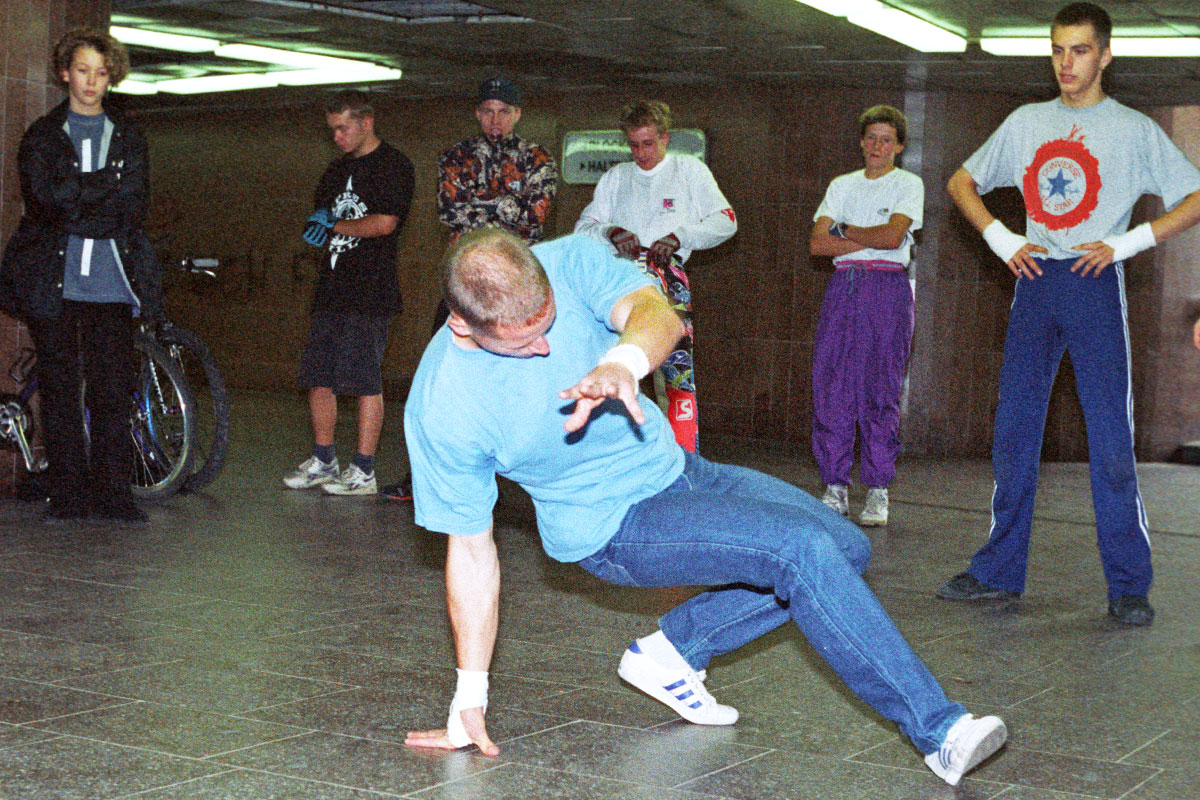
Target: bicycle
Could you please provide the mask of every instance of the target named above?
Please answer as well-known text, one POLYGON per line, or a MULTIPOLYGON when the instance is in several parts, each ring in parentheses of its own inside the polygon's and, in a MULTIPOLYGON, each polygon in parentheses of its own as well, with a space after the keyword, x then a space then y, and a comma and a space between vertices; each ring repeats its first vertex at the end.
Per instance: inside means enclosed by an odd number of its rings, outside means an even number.
MULTIPOLYGON (((162 499, 180 490, 198 492, 215 480, 223 467, 229 444, 230 420, 228 395, 221 373, 207 345, 195 333, 165 322, 140 324, 133 341, 140 358, 130 423, 135 458, 130 483, 134 496, 145 499, 162 499)), ((38 386, 32 371, 35 355, 31 348, 22 352, 9 370, 10 376, 22 390, 16 394, 0 394, 0 442, 18 446, 28 472, 36 474, 46 471, 46 459, 35 460, 29 442, 33 421, 29 403, 38 386)), ((181 259, 178 265, 185 274, 215 279, 216 259, 181 259)))
MULTIPOLYGON (((223 468, 230 441, 230 408, 227 390, 218 366, 210 350, 200 337, 187 329, 165 322, 159 324, 153 333, 156 340, 180 368, 195 401, 196 435, 193 440, 194 452, 193 469, 181 489, 191 492, 200 491, 217 478, 223 468)), ((216 258, 182 258, 176 263, 183 273, 199 279, 216 280, 219 263, 216 258)))
MULTIPOLYGON (((139 356, 130 420, 130 433, 134 454, 130 478, 133 496, 144 499, 159 499, 169 496, 179 489, 190 474, 193 454, 192 441, 195 436, 194 402, 181 371, 172 358, 145 331, 139 330, 133 344, 139 356)), ((38 382, 32 371, 36 356, 30 347, 21 352, 9 371, 10 377, 22 388, 18 394, 0 394, 0 442, 17 445, 27 471, 35 476, 44 473, 48 467, 46 458, 35 459, 30 442, 33 426, 33 416, 29 402, 37 389, 38 382)), ((88 429, 88 415, 85 408, 82 423, 88 429)))

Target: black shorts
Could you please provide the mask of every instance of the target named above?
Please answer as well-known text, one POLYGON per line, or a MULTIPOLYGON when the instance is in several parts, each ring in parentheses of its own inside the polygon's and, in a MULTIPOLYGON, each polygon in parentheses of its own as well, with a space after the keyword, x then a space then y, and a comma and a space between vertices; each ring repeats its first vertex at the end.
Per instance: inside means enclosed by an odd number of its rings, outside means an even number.
POLYGON ((328 388, 338 395, 370 396, 382 394, 382 364, 390 317, 351 313, 313 314, 309 340, 301 359, 298 382, 301 388, 328 388))

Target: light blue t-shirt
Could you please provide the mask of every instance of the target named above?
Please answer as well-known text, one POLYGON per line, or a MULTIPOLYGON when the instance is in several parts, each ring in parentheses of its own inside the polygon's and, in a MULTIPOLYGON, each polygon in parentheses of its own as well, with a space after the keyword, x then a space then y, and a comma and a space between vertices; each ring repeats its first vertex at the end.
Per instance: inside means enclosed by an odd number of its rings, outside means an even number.
POLYGON ((1200 187, 1200 172, 1152 119, 1108 97, 1093 107, 1074 110, 1059 99, 1018 107, 964 165, 983 194, 1000 186, 1017 186, 1024 196, 1027 214, 1026 239, 1047 249, 1049 259, 1074 259, 1083 253, 1075 247, 1126 232, 1135 202, 1145 193, 1160 196, 1169 210, 1200 187))
POLYGON ((482 350, 466 350, 453 343, 449 328, 443 327, 428 345, 413 380, 405 410, 405 431, 414 484, 415 521, 429 530, 455 535, 475 535, 490 529, 497 492, 495 474, 518 482, 534 499, 539 530, 546 553, 560 561, 577 561, 597 551, 613 536, 630 506, 665 489, 682 473, 684 456, 658 406, 641 394, 638 399, 647 422, 637 427, 619 401, 613 399, 595 409, 585 430, 569 436, 562 427, 574 403, 559 399, 557 393, 576 384, 620 338, 609 326, 609 314, 618 300, 639 288, 653 284, 627 260, 615 257, 605 244, 583 235, 572 235, 532 247, 544 267, 553 291, 558 315, 546 335, 551 353, 529 358, 504 357, 482 350))

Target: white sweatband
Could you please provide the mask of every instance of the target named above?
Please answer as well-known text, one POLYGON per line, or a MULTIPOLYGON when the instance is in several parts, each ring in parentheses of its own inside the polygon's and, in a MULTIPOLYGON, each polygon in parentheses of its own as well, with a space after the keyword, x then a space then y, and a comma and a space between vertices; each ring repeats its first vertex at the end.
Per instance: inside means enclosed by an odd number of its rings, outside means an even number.
POLYGON ((599 360, 599 365, 614 363, 624 366, 631 372, 636 380, 640 380, 650 372, 650 365, 646 353, 637 345, 630 343, 621 343, 612 348, 599 360))
POLYGON ((983 238, 995 254, 1003 261, 1007 263, 1015 256, 1018 251, 1028 243, 1026 237, 1014 233, 1008 230, 999 219, 994 219, 982 232, 983 238))
POLYGON ((483 708, 486 713, 488 688, 488 672, 457 669, 458 679, 456 693, 450 707, 447 725, 447 738, 454 747, 459 748, 472 744, 472 739, 463 726, 460 711, 466 709, 483 708))
POLYGON ((1102 240, 1107 245, 1113 249, 1113 262, 1124 261, 1143 251, 1157 245, 1152 229, 1151 224, 1146 222, 1120 235, 1102 240))

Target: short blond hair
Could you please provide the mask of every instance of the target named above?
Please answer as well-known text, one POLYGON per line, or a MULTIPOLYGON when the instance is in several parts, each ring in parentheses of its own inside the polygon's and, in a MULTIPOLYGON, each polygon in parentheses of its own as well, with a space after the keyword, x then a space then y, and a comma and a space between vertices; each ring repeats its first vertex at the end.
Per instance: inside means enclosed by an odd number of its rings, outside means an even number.
POLYGON ((865 110, 859 118, 860 138, 865 136, 868 127, 872 124, 886 124, 892 126, 895 132, 898 144, 905 145, 907 133, 907 121, 905 115, 897 109, 889 105, 877 105, 865 110))
POLYGON ((618 121, 619 128, 627 135, 631 131, 648 126, 653 125, 657 127, 660 134, 669 132, 671 124, 671 114, 669 106, 664 102, 656 100, 642 99, 637 99, 621 109, 618 121))
POLYGON ((492 331, 498 326, 517 326, 525 324, 543 310, 550 297, 550 285, 543 267, 523 239, 500 227, 488 226, 467 233, 451 246, 444 257, 443 290, 448 307, 461 317, 473 328, 483 331, 492 331))
POLYGON ((69 70, 75 54, 80 47, 89 47, 101 55, 108 73, 109 85, 116 86, 127 77, 131 68, 127 50, 122 43, 103 30, 88 28, 76 28, 67 32, 56 44, 52 56, 52 65, 55 79, 61 82, 62 73, 69 70))

